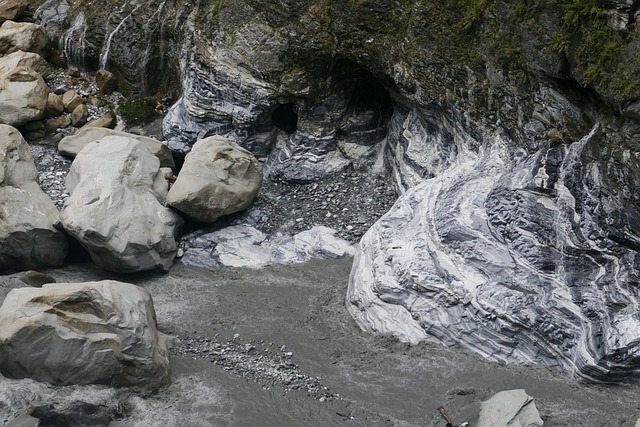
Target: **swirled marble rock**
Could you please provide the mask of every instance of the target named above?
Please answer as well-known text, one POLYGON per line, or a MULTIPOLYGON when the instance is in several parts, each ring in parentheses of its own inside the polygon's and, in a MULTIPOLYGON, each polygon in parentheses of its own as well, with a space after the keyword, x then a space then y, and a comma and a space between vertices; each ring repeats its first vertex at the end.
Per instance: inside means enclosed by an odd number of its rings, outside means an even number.
POLYGON ((640 295, 637 251, 640 247, 638 207, 616 190, 616 185, 629 185, 636 178, 629 178, 637 152, 621 155, 628 160, 628 168, 618 167, 613 173, 601 143, 601 128, 597 124, 588 135, 570 144, 556 144, 528 155, 522 150, 513 155, 506 139, 496 136, 478 151, 459 155, 451 167, 407 191, 388 212, 364 236, 357 251, 348 289, 348 308, 362 329, 392 335, 410 343, 431 338, 452 347, 475 352, 490 359, 507 362, 547 364, 596 381, 633 382, 640 380, 640 295))

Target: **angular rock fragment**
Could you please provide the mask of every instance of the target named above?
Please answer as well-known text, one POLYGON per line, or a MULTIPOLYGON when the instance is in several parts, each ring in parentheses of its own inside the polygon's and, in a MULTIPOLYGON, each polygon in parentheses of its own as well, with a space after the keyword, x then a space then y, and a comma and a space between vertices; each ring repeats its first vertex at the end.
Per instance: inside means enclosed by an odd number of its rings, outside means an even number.
POLYGON ((160 166, 160 162, 146 146, 138 140, 122 136, 108 136, 98 141, 91 142, 77 155, 65 182, 70 195, 61 211, 61 220, 67 232, 76 238, 89 252, 95 263, 104 269, 117 272, 131 272, 158 269, 166 271, 170 268, 177 251, 175 237, 182 221, 176 213, 162 205, 167 192, 168 185, 160 166))
POLYGON ((0 28, 0 56, 18 51, 31 52, 36 53, 46 59, 49 55, 51 51, 51 47, 49 37, 44 27, 31 23, 21 23, 10 21, 5 21, 0 28))
POLYGON ((50 67, 46 60, 41 56, 32 52, 17 51, 10 54, 0 57, 0 74, 7 73, 18 67, 24 67, 30 70, 32 70, 38 73, 44 77, 49 73, 50 67))
POLYGON ((515 426, 540 427, 543 425, 543 421, 540 417, 533 398, 528 396, 524 389, 511 390, 499 392, 486 401, 482 402, 478 421, 472 425, 479 427, 508 427, 515 426))
POLYGON ((84 102, 82 96, 72 90, 68 90, 63 94, 62 99, 65 111, 71 113, 78 106, 84 102))
POLYGON ((74 284, 48 284, 40 288, 26 288, 14 289, 9 293, 0 309, 0 373, 10 378, 28 378, 57 385, 88 384, 103 384, 116 387, 132 386, 150 390, 155 390, 168 384, 170 380, 167 337, 157 331, 155 313, 151 297, 147 291, 134 285, 115 281, 103 281, 74 284))
POLYGON ((4 73, 0 72, 0 120, 7 124, 18 127, 23 125, 31 121, 40 120, 43 116, 48 103, 49 89, 41 75, 34 71, 24 67, 20 66, 4 73))
POLYGON ((32 2, 29 0, 4 0, 0 2, 0 25, 9 20, 13 21, 17 18, 21 16, 27 9, 32 2))
POLYGON ((41 189, 38 183, 38 173, 32 159, 28 145, 16 129, 7 125, 0 125, 0 270, 9 269, 32 269, 44 266, 57 266, 63 263, 67 249, 67 239, 57 227, 60 221, 58 212, 52 201, 41 189))

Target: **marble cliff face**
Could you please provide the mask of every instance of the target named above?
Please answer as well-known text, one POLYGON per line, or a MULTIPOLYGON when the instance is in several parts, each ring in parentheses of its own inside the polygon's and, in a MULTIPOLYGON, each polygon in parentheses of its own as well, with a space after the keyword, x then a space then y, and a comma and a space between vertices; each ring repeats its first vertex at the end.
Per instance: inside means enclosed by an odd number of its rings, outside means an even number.
POLYGON ((165 102, 175 100, 164 120, 165 136, 171 149, 185 154, 197 140, 217 133, 228 136, 263 159, 267 178, 295 182, 318 180, 348 168, 371 168, 383 159, 401 194, 397 203, 362 239, 350 279, 347 303, 358 324, 366 330, 394 335, 408 342, 430 339, 506 362, 545 363, 596 381, 637 382, 640 378, 640 292, 638 251, 640 247, 640 132, 639 39, 634 35, 639 15, 637 2, 519 2, 351 1, 117 1, 115 7, 88 6, 82 1, 46 0, 36 14, 70 65, 90 71, 105 67, 117 74, 125 91, 165 102))

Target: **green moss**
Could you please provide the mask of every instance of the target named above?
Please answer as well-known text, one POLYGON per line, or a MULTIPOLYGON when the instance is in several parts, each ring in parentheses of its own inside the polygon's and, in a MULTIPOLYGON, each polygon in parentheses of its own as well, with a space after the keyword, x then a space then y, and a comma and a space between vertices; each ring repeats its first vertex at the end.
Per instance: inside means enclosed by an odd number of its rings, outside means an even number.
POLYGON ((138 125, 146 123, 152 120, 155 114, 155 103, 148 99, 137 99, 133 100, 129 100, 124 102, 118 106, 118 113, 128 125, 138 125))
POLYGON ((221 8, 223 5, 223 0, 212 0, 211 5, 211 11, 214 18, 214 19, 218 20, 221 8))
POLYGON ((569 57, 574 67, 574 73, 579 76, 583 85, 593 87, 603 93, 611 95, 617 98, 640 98, 640 84, 637 84, 638 74, 637 68, 629 67, 630 61, 623 57, 627 45, 624 39, 624 34, 614 31, 607 23, 596 0, 547 0, 547 4, 557 7, 561 11, 563 24, 561 30, 550 36, 549 47, 556 52, 561 53, 569 57))
POLYGON ((457 25, 461 30, 466 31, 473 27, 480 19, 489 4, 489 0, 447 0, 446 4, 462 13, 461 19, 458 21, 457 25))

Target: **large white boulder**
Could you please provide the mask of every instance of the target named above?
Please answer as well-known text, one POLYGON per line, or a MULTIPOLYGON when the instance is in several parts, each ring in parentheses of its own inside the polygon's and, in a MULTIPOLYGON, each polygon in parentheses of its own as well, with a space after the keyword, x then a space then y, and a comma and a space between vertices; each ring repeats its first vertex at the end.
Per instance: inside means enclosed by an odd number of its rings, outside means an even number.
POLYGON ((61 265, 66 255, 67 243, 65 236, 56 227, 59 223, 59 214, 51 199, 42 191, 38 183, 38 174, 28 146, 17 129, 7 125, 0 125, 0 269, 31 269, 40 267, 61 265))
POLYGON ((168 203, 175 208, 194 220, 203 223, 212 223, 222 216, 243 210, 251 204, 260 189, 262 182, 262 169, 256 158, 248 151, 242 148, 229 139, 219 136, 214 136, 197 141, 187 156, 176 181, 169 192, 168 203))
POLYGON ((18 51, 33 52, 38 54, 44 58, 48 57, 51 51, 50 41, 46 30, 41 26, 33 23, 19 22, 15 22, 7 20, 0 27, 0 55, 2 55, 18 51))
POLYGON ((77 156, 66 179, 66 186, 70 194, 61 213, 61 220, 66 230, 88 250, 95 263, 105 269, 116 272, 131 272, 158 269, 166 271, 170 268, 177 251, 175 236, 183 220, 176 213, 162 204, 169 188, 158 159, 144 144, 135 139, 122 136, 110 136, 88 144, 77 156))
POLYGON ((76 134, 65 137, 59 142, 58 147, 59 152, 63 155, 71 157, 75 157, 85 146, 92 142, 99 141, 108 136, 121 136, 137 140, 145 144, 160 161, 162 167, 168 167, 173 169, 175 167, 171 151, 168 147, 156 139, 101 127, 83 127, 76 134))
POLYGON ((36 71, 19 65, 17 68, 7 68, 6 72, 0 71, 0 120, 7 124, 18 127, 24 125, 28 122, 42 119, 48 102, 49 89, 41 75, 36 71))
POLYGON ((14 289, 9 293, 0 309, 0 371, 4 376, 12 378, 28 378, 57 385, 88 384, 104 384, 117 387, 131 386, 154 390, 170 383, 167 337, 157 331, 155 313, 152 299, 147 291, 134 285, 115 281, 102 281, 73 284, 49 284, 39 288, 24 288, 14 289))

